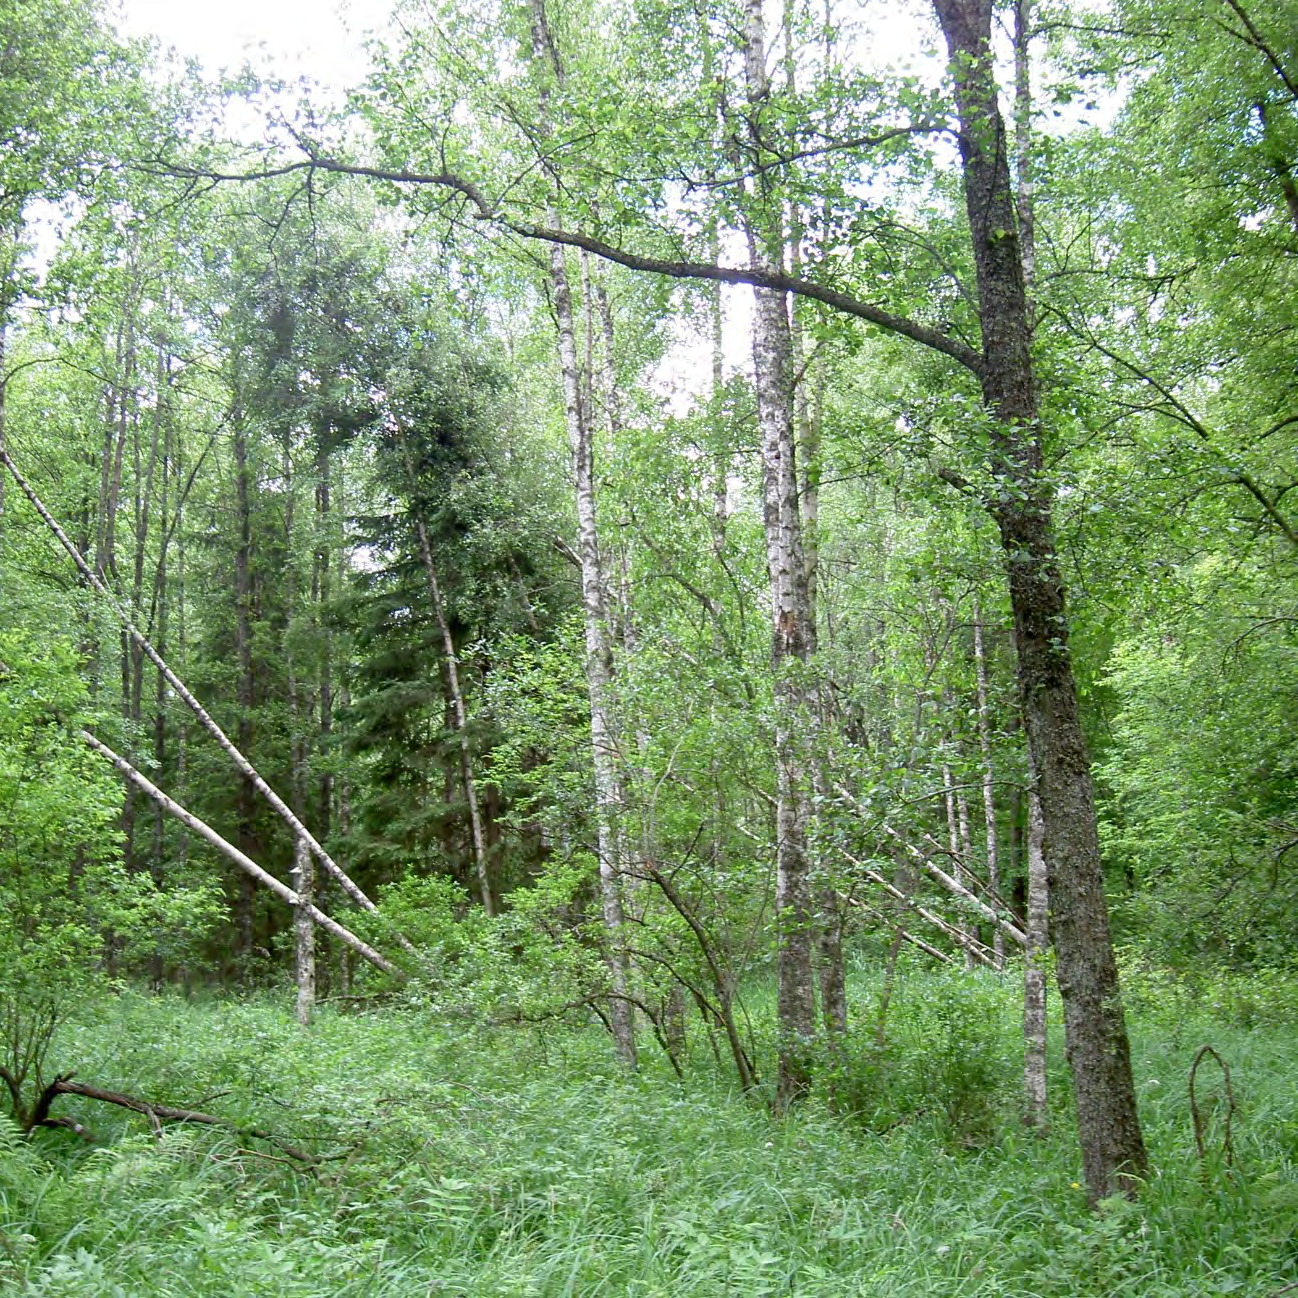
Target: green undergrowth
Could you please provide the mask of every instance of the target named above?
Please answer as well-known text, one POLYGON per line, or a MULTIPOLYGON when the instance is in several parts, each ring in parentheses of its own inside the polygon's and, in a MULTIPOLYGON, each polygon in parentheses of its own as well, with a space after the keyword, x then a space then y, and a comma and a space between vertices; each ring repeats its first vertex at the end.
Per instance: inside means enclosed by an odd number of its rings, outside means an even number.
POLYGON ((1139 972, 1132 977, 1135 1060, 1154 1172, 1140 1203, 1085 1204, 1058 1045, 1052 1042, 1053 1133, 1028 1137, 1015 1123, 1017 998, 1014 978, 911 974, 899 981, 881 1049, 870 1018, 879 987, 858 978, 853 1005, 860 1027, 814 1098, 781 1120, 733 1089, 700 1039, 683 1085, 652 1056, 635 1076, 620 1073, 596 1028, 472 1029, 394 1007, 346 1016, 323 1009, 309 1032, 292 1022, 287 1001, 121 997, 63 1032, 56 1061, 88 1083, 226 1116, 320 1159, 306 1171, 278 1144, 218 1129, 171 1125, 155 1136, 137 1114, 66 1096, 55 1110, 92 1128, 93 1145, 57 1129, 25 1142, 0 1122, 0 1291, 95 1298, 197 1295, 801 1295, 1269 1295, 1298 1280, 1298 1098, 1298 1026, 1289 1014, 1239 1027, 1216 1001, 1139 972), (1198 1084, 1207 1158, 1197 1158, 1186 1087, 1199 1046, 1211 1043, 1230 1066, 1237 1107, 1226 1165, 1221 1073, 1204 1063, 1198 1084))

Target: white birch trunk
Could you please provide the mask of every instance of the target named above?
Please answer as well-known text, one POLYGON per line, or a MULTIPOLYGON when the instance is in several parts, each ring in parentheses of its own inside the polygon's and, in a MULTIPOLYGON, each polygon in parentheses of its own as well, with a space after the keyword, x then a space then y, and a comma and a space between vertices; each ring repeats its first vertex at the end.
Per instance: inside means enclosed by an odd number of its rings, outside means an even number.
MULTIPOLYGON (((982 791, 984 818, 988 888, 995 897, 1000 895, 999 849, 994 792, 995 787, 991 740, 988 679, 980 603, 975 602, 974 636, 977 700, 977 725, 982 763, 982 791)), ((993 942, 998 968, 1004 963, 1004 938, 998 928, 994 933, 993 942)))
MULTIPOLYGON (((229 757, 244 778, 261 793, 297 838, 303 838, 319 861, 359 906, 372 912, 378 910, 374 903, 329 855, 292 810, 266 782, 132 621, 128 613, 88 564, 4 450, 0 448, 0 460, 47 526, 69 555, 89 585, 110 604, 127 634, 142 650, 203 727, 229 757)), ((401 945, 409 949, 409 942, 399 935, 394 935, 401 945)))
MULTIPOLYGON (((992 962, 991 951, 975 938, 971 938, 958 927, 936 913, 923 906, 872 867, 844 851, 844 858, 857 867, 862 877, 882 888, 888 896, 902 908, 916 915, 946 936, 961 949, 970 954, 980 963, 990 966, 992 962)), ((850 900, 844 895, 843 901, 850 900)))
MULTIPOLYGON (((585 670, 590 708, 598 859, 603 919, 607 937, 610 986, 609 1020, 618 1054, 625 1063, 634 1067, 636 1056, 633 1010, 627 998, 628 967, 623 909, 618 758, 609 707, 614 666, 607 622, 608 601, 600 555, 594 472, 592 431, 582 397, 574 308, 564 248, 552 244, 549 267, 557 326, 559 359, 575 485, 578 522, 578 548, 585 632, 585 670)), ((532 56, 538 67, 545 66, 561 81, 562 68, 550 34, 543 0, 530 0, 532 56)), ((547 93, 542 90, 540 108, 542 135, 549 135, 547 93)), ((556 209, 547 211, 547 223, 556 229, 559 223, 556 209)))
POLYGON ((1047 1058, 1047 994, 1046 961, 1049 939, 1047 870, 1043 851, 1045 830, 1040 802, 1033 779, 1028 796, 1029 822, 1027 859, 1028 865, 1028 897, 1024 1024, 1025 1052, 1024 1057, 1025 1125, 1044 1132, 1048 1124, 1046 1064, 1047 1058))
POLYGON ((128 762, 86 731, 80 731, 80 737, 89 747, 112 763, 125 778, 188 828, 223 854, 243 872, 292 907, 302 907, 314 923, 339 939, 364 959, 384 973, 399 975, 400 971, 377 951, 343 926, 322 912, 312 903, 304 903, 295 892, 264 870, 254 861, 201 820, 160 790, 128 762))
MULTIPOLYGON (((812 952, 813 916, 807 842, 810 797, 809 765, 803 739, 815 724, 800 667, 812 653, 815 632, 811 624, 795 456, 790 327, 785 293, 754 289, 753 350, 763 473, 763 514, 773 621, 772 656, 775 703, 777 786, 777 868, 775 905, 778 951, 777 1009, 780 1032, 777 1105, 782 1107, 806 1091, 810 1081, 806 1052, 816 1033, 812 952)), ((757 113, 769 95, 762 0, 745 0, 745 75, 749 108, 757 113)), ((781 270, 783 239, 779 209, 766 213, 766 229, 748 231, 751 260, 761 269, 781 270)))
MULTIPOLYGON (((950 765, 944 761, 941 768, 944 790, 944 800, 946 817, 949 855, 952 863, 952 876, 960 886, 964 887, 964 871, 959 828, 957 824, 956 794, 953 785, 953 777, 950 765)), ((962 919, 958 925, 959 930, 966 938, 970 935, 966 922, 962 919)), ((966 969, 972 968, 972 963, 966 957, 966 969)))
MULTIPOLYGON (((806 618, 809 655, 816 652, 818 642, 817 607, 819 579, 819 496, 820 432, 818 413, 810 401, 808 375, 810 361, 796 299, 787 298, 797 464, 800 471, 795 476, 806 587, 806 618)), ((814 848, 814 838, 808 837, 813 846, 810 863, 817 912, 815 938, 822 1019, 831 1044, 847 1030, 847 1008, 842 946, 843 915, 836 888, 819 853, 814 848)), ((789 205, 788 255, 791 274, 800 278, 803 266, 803 216, 796 202, 789 205)), ((797 96, 796 63, 792 4, 787 0, 784 6, 784 31, 786 80, 790 96, 797 96)), ((828 791, 821 753, 811 752, 811 780, 816 805, 822 804, 828 791)), ((810 701, 815 710, 816 728, 824 727, 823 700, 818 690, 810 701)))
MULTIPOLYGON (((934 861, 905 839, 896 829, 885 823, 882 827, 884 833, 896 839, 930 877, 954 896, 964 901, 977 912, 980 917, 995 926, 1018 945, 1026 947, 1027 935, 1003 914, 985 903, 962 883, 936 865, 934 861)), ((930 838, 940 852, 942 847, 930 838)))
POLYGON ((301 838, 295 841, 295 862, 292 874, 297 901, 295 908, 295 938, 296 1016, 301 1026, 309 1026, 312 1018, 316 995, 315 940, 315 924, 311 913, 314 899, 314 863, 309 847, 301 838))
MULTIPOLYGON (((958 871, 957 876, 962 883, 968 884, 973 877, 967 863, 972 861, 972 842, 968 802, 965 792, 961 789, 957 789, 956 794, 957 819, 961 846, 961 860, 964 864, 958 871)), ((966 932, 977 938, 977 926, 973 924, 966 924, 966 932)), ((967 961, 967 967, 972 969, 972 961, 967 961)))
POLYGON ((618 756, 608 708, 613 674, 607 623, 607 598, 600 556, 591 431, 585 417, 581 396, 572 300, 563 248, 555 244, 551 250, 551 276, 558 327, 558 342, 576 492, 578 539, 586 645, 585 668, 590 708, 598 854, 603 916, 608 938, 611 999, 608 1012, 618 1053, 626 1063, 634 1065, 636 1058, 632 1012, 628 1000, 623 907, 618 756))

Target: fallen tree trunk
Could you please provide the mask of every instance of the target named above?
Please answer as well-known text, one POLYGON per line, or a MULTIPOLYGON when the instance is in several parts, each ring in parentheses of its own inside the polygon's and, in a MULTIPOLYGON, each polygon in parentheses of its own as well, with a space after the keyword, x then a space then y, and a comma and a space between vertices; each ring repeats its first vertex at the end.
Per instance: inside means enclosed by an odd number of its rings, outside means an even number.
POLYGON ((238 867, 289 905, 304 911, 313 922, 338 938, 369 963, 383 972, 399 976, 401 971, 377 951, 349 930, 308 902, 269 873, 204 822, 160 790, 126 760, 105 745, 89 732, 82 729, 80 736, 88 746, 112 763, 123 776, 161 807, 218 850, 238 867))
POLYGON ((892 926, 897 938, 910 944, 929 956, 948 966, 955 967, 956 962, 948 955, 910 932, 874 908, 855 898, 845 898, 843 894, 839 894, 840 899, 881 923, 892 926))
MULTIPOLYGON (((881 887, 889 896, 930 925, 938 929, 961 949, 972 956, 976 961, 994 968, 994 960, 992 951, 975 938, 965 933, 956 925, 949 922, 926 908, 904 893, 877 871, 845 851, 843 856, 861 871, 865 878, 881 887)), ((840 893, 840 898, 850 905, 854 898, 840 893)))
POLYGON ((923 870, 936 882, 953 895, 963 900, 977 910, 979 915, 1008 936, 1019 946, 1026 946, 1026 935, 1019 928, 981 900, 969 889, 939 866, 890 826, 884 825, 885 832, 897 839, 915 856, 923 870))
MULTIPOLYGON (((377 911, 375 904, 331 857, 290 808, 261 776, 131 620, 129 614, 90 566, 40 499, 4 449, 0 446, 0 459, 43 521, 69 555, 88 584, 111 605, 127 634, 150 660, 240 771, 266 799, 298 839, 302 839, 353 900, 364 909, 377 911)), ((397 936, 403 946, 408 946, 407 940, 397 936)))
MULTIPOLYGON (((948 892, 972 906, 980 916, 1021 947, 1027 946, 1027 937, 1021 929, 979 898, 972 891, 939 867, 930 857, 906 840, 904 836, 885 821, 877 821, 875 827, 894 839, 916 859, 922 869, 936 882, 948 892)), ((838 783, 835 787, 839 795, 861 814, 865 810, 847 788, 838 783)), ((1010 909, 997 894, 989 893, 1006 910, 1010 909)), ((940 851, 944 849, 928 834, 924 835, 940 851)), ((860 865, 850 854, 843 854, 855 864, 860 865)), ((952 852, 953 856, 959 861, 959 854, 952 852)), ((967 867, 964 872, 974 877, 967 867)), ((986 891, 985 885, 978 885, 986 891)))
POLYGON ((33 1111, 29 1129, 42 1126, 69 1126, 81 1136, 88 1134, 80 1126, 51 1116, 50 1110, 55 1100, 64 1095, 72 1095, 125 1108, 146 1116, 155 1132, 160 1131, 162 1122, 179 1122, 218 1127, 248 1138, 263 1140, 275 1146, 284 1155, 311 1168, 318 1166, 319 1160, 313 1155, 288 1144, 270 1132, 240 1125, 232 1120, 194 1110, 158 1104, 136 1097, 74 1082, 70 1073, 56 1077, 42 1092, 33 1111))

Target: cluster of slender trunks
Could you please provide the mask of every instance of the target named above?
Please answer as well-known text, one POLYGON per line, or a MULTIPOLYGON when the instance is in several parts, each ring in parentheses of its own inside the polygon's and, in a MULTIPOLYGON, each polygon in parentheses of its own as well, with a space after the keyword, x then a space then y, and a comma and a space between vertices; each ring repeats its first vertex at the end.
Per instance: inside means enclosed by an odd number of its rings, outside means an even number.
MULTIPOLYGON (((993 947, 988 951, 965 928, 951 934, 972 958, 1001 962, 1006 938, 1026 949, 1030 1120, 1044 1121, 1044 938, 1049 910, 1086 1181, 1093 1197, 1132 1190, 1147 1170, 1105 902, 1092 785, 1069 650, 1064 591, 1052 535, 1052 490, 1045 466, 1031 343, 1031 191, 1026 149, 1018 152, 1017 183, 1009 163, 1016 150, 1000 108, 993 64, 990 0, 932 0, 949 54, 977 295, 981 348, 973 350, 859 303, 853 313, 941 350, 976 377, 986 412, 992 485, 981 494, 1003 544, 1030 772, 1029 859, 1045 865, 1031 872, 1026 927, 1019 929, 992 906, 993 947)), ((637 257, 564 229, 553 205, 543 227, 507 226, 550 243, 548 270, 575 486, 595 794, 596 847, 608 948, 609 1022, 620 1056, 635 1063, 635 1024, 624 916, 633 879, 654 876, 627 839, 624 757, 612 705, 615 656, 595 490, 594 447, 597 428, 617 432, 612 313, 587 259, 590 252, 638 269, 754 286, 752 348, 762 467, 762 510, 770 591, 775 766, 779 1053, 777 1104, 791 1103, 810 1085, 809 1048, 824 1029, 832 1040, 847 1027, 839 938, 845 903, 814 856, 812 808, 828 791, 819 756, 823 720, 816 679, 816 499, 804 458, 815 455, 815 429, 797 385, 802 343, 790 292, 829 299, 801 280, 798 221, 759 165, 744 192, 749 266, 741 270, 637 257), (569 246, 581 249, 585 356, 569 272, 569 246)), ((294 809, 273 791, 119 606, 130 657, 146 658, 238 768, 248 798, 261 795, 287 825, 296 846, 292 890, 258 868, 244 844, 230 845, 88 732, 82 737, 145 795, 296 910, 301 1017, 310 1016, 313 928, 320 925, 374 966, 392 974, 395 964, 313 904, 313 869, 318 863, 354 903, 373 912, 375 905, 328 854, 294 809)), ((495 909, 475 795, 464 701, 432 552, 421 522, 419 536, 429 594, 441 630, 483 906, 495 909)), ((736 144, 757 161, 770 144, 758 127, 770 89, 762 0, 744 0, 744 70, 750 138, 736 144)), ((995 812, 990 792, 986 681, 980 616, 976 643, 990 890, 996 892, 995 812)), ((532 57, 550 85, 564 77, 542 0, 531 0, 532 57)), ((26 484, 0 442, 0 458, 92 586, 112 601, 106 585, 26 484)), ((402 174, 396 179, 447 185, 483 204, 465 181, 402 174)), ((942 885, 978 902, 956 871, 942 885)), ((933 856, 901 843, 932 876, 933 856)), ((906 891, 880 875, 879 882, 910 905, 906 891)), ((543 136, 550 128, 544 96, 539 117, 543 136)))

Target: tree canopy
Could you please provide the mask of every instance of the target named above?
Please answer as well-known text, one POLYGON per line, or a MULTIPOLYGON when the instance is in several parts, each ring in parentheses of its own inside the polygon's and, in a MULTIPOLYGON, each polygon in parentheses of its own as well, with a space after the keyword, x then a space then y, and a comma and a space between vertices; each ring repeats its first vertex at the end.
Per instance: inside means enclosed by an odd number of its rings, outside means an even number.
POLYGON ((849 1108, 854 1067, 884 1068, 894 977, 906 958, 1023 978, 1025 1122, 1046 1126, 1046 974, 1058 989, 1085 1186, 1092 1201, 1135 1195, 1151 1176, 1118 971, 1201 961, 1229 974, 1292 975, 1298 760, 1298 388, 1293 277, 1298 238, 1298 10, 1226 0, 1118 0, 1100 6, 651 0, 404 1, 342 108, 243 76, 211 84, 118 37, 97 5, 21 0, 0 12, 0 742, 3 1073, 20 1127, 49 1118, 47 1050, 84 996, 125 984, 269 988, 293 977, 304 1023, 317 999, 393 995, 475 1023, 597 1022, 628 1068, 656 1052, 680 1080, 700 1039, 742 1092, 785 1112, 812 1096, 849 1108), (268 116, 256 141, 225 128, 233 105, 268 116), (877 1005, 852 993, 858 966, 884 979, 877 1005))

